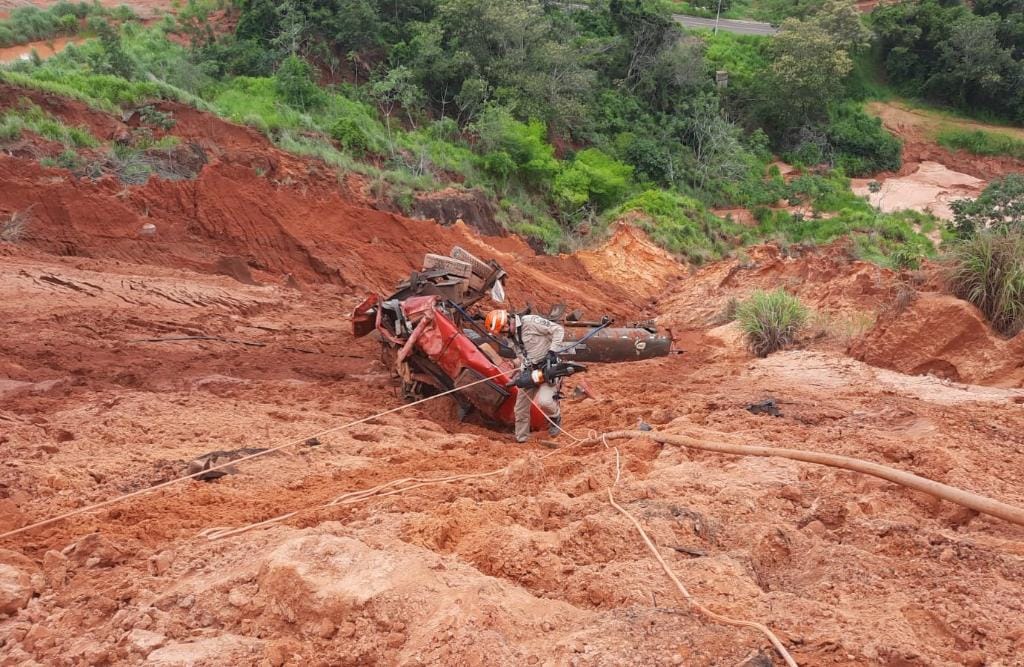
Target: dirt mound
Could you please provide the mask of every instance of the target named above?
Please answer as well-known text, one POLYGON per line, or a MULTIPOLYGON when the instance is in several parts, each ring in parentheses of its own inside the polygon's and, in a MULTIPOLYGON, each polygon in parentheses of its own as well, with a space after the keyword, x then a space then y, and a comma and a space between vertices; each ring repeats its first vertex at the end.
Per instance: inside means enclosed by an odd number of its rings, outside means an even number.
POLYGON ((593 276, 611 284, 627 287, 642 297, 649 298, 659 294, 674 280, 685 272, 686 268, 666 251, 653 243, 641 229, 625 223, 620 223, 615 228, 609 240, 595 250, 584 250, 575 255, 593 276))
POLYGON ((1024 386, 1024 335, 1008 341, 996 335, 977 308, 964 301, 948 295, 936 294, 923 294, 903 311, 879 321, 873 329, 851 347, 850 355, 871 364, 913 375, 928 374, 958 382, 1004 386, 1024 386))
POLYGON ((702 267, 695 274, 676 280, 654 307, 661 313, 663 322, 676 330, 702 328, 720 316, 731 299, 742 299, 758 288, 766 290, 782 287, 813 308, 850 317, 869 317, 890 299, 895 282, 895 273, 873 264, 853 259, 851 250, 846 242, 841 241, 822 248, 794 246, 784 249, 771 245, 748 247, 736 257, 702 267))
POLYGON ((472 228, 485 235, 496 236, 504 235, 504 227, 496 220, 494 206, 481 190, 464 190, 449 188, 438 192, 419 195, 415 198, 412 212, 413 217, 431 220, 443 225, 451 225, 458 221, 462 221, 472 228))

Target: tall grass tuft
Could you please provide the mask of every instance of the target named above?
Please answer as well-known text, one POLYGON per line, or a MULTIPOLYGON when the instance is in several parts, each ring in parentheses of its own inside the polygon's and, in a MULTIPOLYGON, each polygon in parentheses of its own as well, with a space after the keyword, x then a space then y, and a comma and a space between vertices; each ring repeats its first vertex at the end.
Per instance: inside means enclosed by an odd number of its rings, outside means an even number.
POLYGON ((808 317, 808 310, 799 299, 780 288, 769 292, 757 290, 737 307, 736 316, 751 351, 758 357, 764 357, 793 343, 797 334, 806 322, 808 317))
POLYGON ((949 290, 955 295, 970 302, 979 308, 996 330, 1005 335, 1012 336, 1024 330, 1024 232, 1017 230, 983 231, 955 245, 950 254, 951 264, 948 276, 949 290))

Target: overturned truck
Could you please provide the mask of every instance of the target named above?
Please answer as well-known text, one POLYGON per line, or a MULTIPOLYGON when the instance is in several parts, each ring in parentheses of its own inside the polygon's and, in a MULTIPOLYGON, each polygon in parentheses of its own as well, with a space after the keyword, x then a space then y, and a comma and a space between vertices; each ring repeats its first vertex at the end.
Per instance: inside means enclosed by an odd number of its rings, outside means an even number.
MULTIPOLYGON (((513 425, 517 389, 515 381, 520 370, 511 342, 489 335, 475 306, 486 297, 499 304, 505 301, 506 272, 493 260, 484 262, 458 246, 447 256, 427 254, 421 271, 412 273, 388 298, 373 293, 353 313, 353 333, 357 338, 376 332, 382 344, 382 359, 400 381, 405 399, 414 400, 449 390, 462 418, 476 411, 489 421, 513 425)), ((585 321, 580 311, 569 312, 564 304, 558 304, 548 313, 538 313, 565 326, 564 358, 569 372, 586 369, 576 362, 619 362, 654 358, 671 354, 671 336, 659 335, 653 321, 626 327, 612 327, 613 321, 606 316, 597 321, 585 321)), ((534 405, 530 424, 535 431, 548 427, 544 414, 534 405)))

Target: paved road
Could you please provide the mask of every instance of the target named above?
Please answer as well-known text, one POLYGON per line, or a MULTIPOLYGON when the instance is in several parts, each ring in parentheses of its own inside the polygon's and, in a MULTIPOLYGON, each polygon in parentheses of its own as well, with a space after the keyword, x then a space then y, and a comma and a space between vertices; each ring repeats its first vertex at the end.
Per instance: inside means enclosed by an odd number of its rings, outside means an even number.
MULTIPOLYGON (((720 19, 719 24, 719 30, 740 34, 774 36, 779 30, 768 23, 740 20, 720 19)), ((707 29, 713 30, 715 25, 715 19, 678 15, 674 15, 674 19, 685 27, 707 29)))

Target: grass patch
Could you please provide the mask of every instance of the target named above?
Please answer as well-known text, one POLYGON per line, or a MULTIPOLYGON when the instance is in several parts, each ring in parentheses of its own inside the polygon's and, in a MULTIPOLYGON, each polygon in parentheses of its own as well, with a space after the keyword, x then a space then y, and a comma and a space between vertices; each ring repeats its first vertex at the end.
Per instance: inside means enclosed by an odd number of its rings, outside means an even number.
POLYGON ((792 344, 800 330, 808 320, 808 310, 799 299, 780 288, 773 291, 757 291, 739 305, 736 311, 736 317, 739 322, 750 350, 758 357, 765 357, 792 344))
POLYGON ((30 131, 44 138, 76 149, 97 147, 101 143, 84 127, 68 126, 25 98, 22 98, 15 109, 9 110, 0 116, 0 141, 10 141, 20 138, 23 131, 30 131))
POLYGON ((724 256, 731 249, 746 240, 746 230, 738 225, 714 216, 698 201, 689 197, 663 190, 649 190, 631 198, 611 213, 611 219, 618 219, 629 213, 639 213, 634 223, 648 233, 656 243, 695 264, 701 264, 724 256))
POLYGON ((955 244, 950 253, 951 266, 948 278, 949 288, 953 294, 972 303, 982 311, 997 331, 1008 336, 1015 335, 1024 329, 1024 232, 1017 230, 983 231, 968 239, 955 244))
POLYGON ((963 150, 975 155, 988 156, 997 156, 1004 155, 1019 159, 1024 159, 1024 141, 1002 133, 979 130, 969 130, 957 128, 946 128, 939 131, 936 138, 939 144, 951 150, 963 150))

